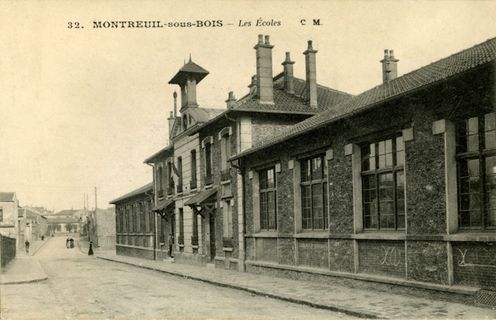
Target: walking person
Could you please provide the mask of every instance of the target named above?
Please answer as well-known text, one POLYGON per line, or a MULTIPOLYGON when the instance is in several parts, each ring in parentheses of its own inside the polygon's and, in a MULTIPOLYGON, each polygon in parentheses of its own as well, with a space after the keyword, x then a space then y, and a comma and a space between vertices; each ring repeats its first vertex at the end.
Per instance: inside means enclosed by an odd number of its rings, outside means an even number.
POLYGON ((93 251, 93 243, 91 240, 89 243, 89 248, 88 255, 91 256, 94 254, 93 251))

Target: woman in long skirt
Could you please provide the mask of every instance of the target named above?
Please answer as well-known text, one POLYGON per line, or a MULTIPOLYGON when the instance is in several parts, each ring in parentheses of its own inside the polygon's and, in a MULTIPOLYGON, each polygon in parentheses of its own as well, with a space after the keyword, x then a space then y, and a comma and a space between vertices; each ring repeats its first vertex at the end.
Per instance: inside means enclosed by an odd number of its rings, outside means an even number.
POLYGON ((89 256, 93 255, 93 244, 91 240, 89 243, 89 248, 88 255, 91 255, 89 256))

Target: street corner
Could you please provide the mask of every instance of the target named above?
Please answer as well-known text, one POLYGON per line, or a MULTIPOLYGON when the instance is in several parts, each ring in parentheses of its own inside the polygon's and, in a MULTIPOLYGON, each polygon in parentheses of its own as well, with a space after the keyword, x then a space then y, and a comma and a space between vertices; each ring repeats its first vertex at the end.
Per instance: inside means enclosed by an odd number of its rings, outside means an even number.
POLYGON ((38 259, 31 257, 22 257, 14 259, 2 272, 0 279, 0 285, 10 285, 30 283, 38 282, 47 280, 48 276, 41 265, 38 259))

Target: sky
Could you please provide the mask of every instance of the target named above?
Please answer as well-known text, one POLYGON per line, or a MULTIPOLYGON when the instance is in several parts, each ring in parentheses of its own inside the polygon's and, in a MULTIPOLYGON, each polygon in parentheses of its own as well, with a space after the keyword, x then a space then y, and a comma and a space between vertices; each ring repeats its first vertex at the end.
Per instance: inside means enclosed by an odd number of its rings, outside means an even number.
POLYGON ((224 108, 229 90, 239 98, 247 93, 251 77, 255 72, 255 46, 258 34, 269 35, 273 46, 273 74, 281 73, 285 52, 289 51, 295 63, 295 76, 305 78, 303 51, 311 39, 317 52, 317 82, 355 95, 382 82, 380 61, 385 49, 393 49, 399 61, 398 71, 401 75, 496 36, 496 1, 208 1, 22 1, 2 0, 0 7, 0 191, 16 191, 21 206, 34 205, 56 210, 83 207, 84 194, 89 194, 90 207, 94 207, 94 187, 98 187, 98 207, 108 207, 109 201, 152 181, 151 167, 143 163, 146 158, 165 146, 168 142, 167 118, 173 106, 172 94, 179 87, 167 84, 191 53, 193 61, 211 72, 197 87, 198 102, 202 107, 224 108), (115 21, 158 20, 162 23, 215 20, 223 20, 223 27, 188 27, 145 29, 93 29, 93 21, 115 21), (257 20, 280 22, 278 26, 255 26, 257 20), (68 22, 77 22, 85 28, 68 28, 68 22), (319 19, 321 25, 312 25, 313 19, 319 19), (251 22, 251 26, 240 27, 245 22, 251 22))

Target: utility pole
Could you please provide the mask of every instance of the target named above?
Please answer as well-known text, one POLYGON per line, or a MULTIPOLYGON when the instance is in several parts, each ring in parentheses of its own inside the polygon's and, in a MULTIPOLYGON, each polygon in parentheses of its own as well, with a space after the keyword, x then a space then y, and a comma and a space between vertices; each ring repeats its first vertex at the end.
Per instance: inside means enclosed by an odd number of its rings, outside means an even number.
POLYGON ((93 240, 97 241, 93 244, 96 246, 98 246, 98 239, 96 235, 97 233, 97 198, 97 188, 95 185, 94 189, 95 201, 95 207, 93 219, 94 228, 95 234, 95 239, 93 240))
POLYGON ((95 199, 95 212, 96 214, 97 206, 97 187, 94 187, 95 199))

